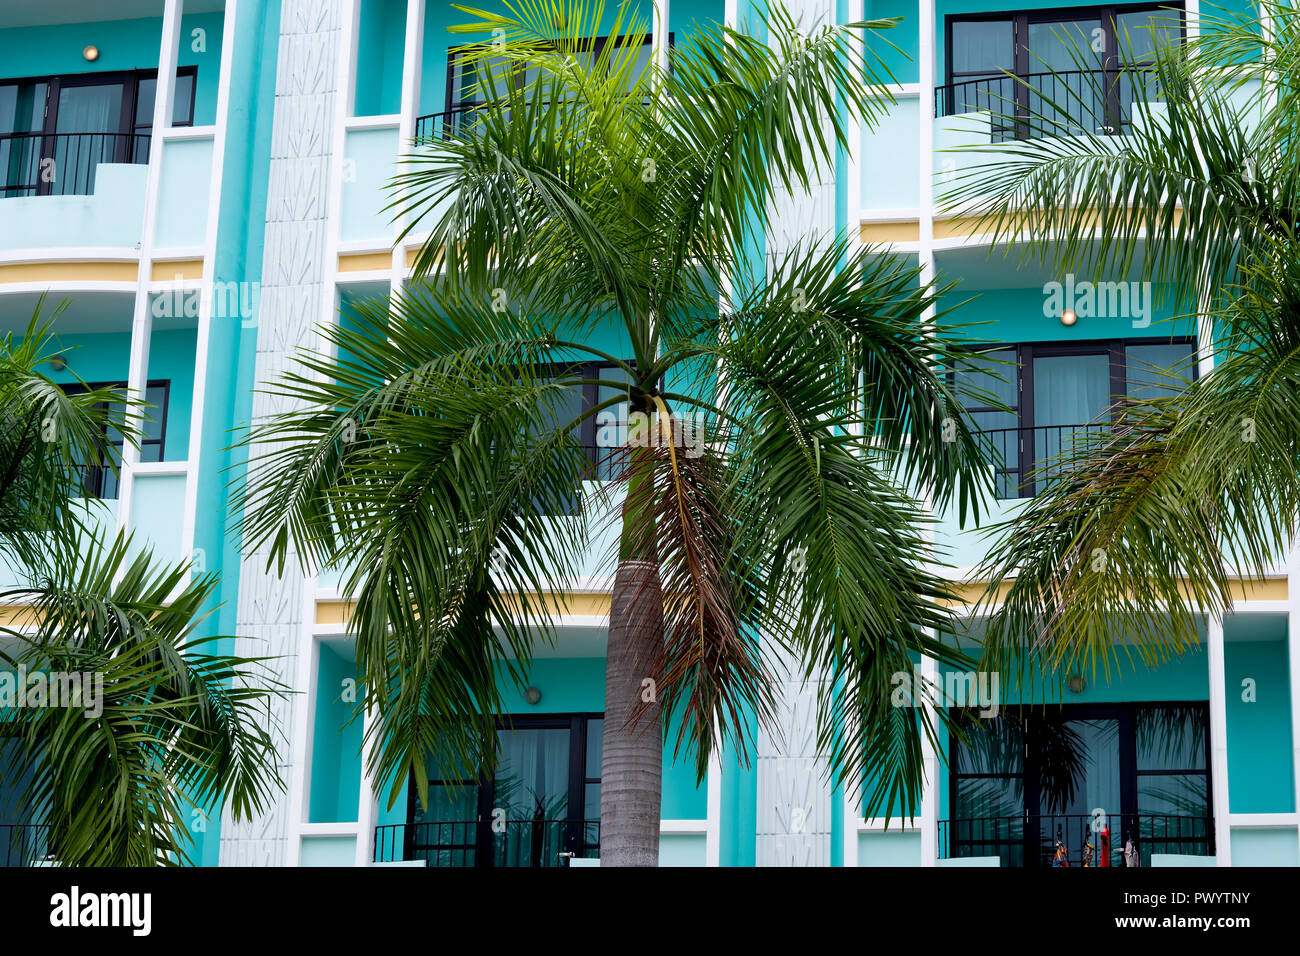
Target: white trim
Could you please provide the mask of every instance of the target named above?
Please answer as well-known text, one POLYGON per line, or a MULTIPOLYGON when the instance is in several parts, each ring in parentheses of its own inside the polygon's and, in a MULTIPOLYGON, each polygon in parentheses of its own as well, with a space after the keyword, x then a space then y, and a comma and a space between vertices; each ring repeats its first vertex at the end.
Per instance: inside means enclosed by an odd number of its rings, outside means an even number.
POLYGON ((722 769, 720 745, 716 739, 709 759, 706 783, 706 826, 705 867, 720 867, 721 846, 722 792, 722 769))
POLYGON ((364 130, 377 130, 398 128, 402 125, 403 113, 360 117, 353 116, 345 121, 344 125, 345 131, 364 130))
MULTIPOLYGON (((161 131, 161 137, 164 142, 187 141, 202 141, 216 138, 221 124, 219 119, 217 123, 212 125, 183 127, 170 127, 161 131)), ((227 87, 229 83, 229 76, 223 72, 220 78, 220 87, 227 87)), ((223 47, 223 62, 226 56, 223 47)), ((228 7, 226 13, 230 13, 228 7)), ((218 110, 218 116, 222 115, 218 110)))
MULTIPOLYGON (((76 292, 84 293, 93 292, 119 293, 124 295, 134 295, 139 289, 139 275, 131 281, 111 282, 100 280, 89 281, 67 280, 48 282, 18 282, 10 283, 0 282, 0 297, 9 294, 76 292)), ((47 303, 52 307, 58 304, 58 300, 47 299, 47 303)), ((103 331, 119 331, 109 327, 103 331)))
POLYGON ((1229 819, 1229 770, 1228 765, 1223 626, 1221 618, 1213 615, 1207 619, 1207 645, 1209 660, 1209 703, 1210 715, 1212 811, 1215 824, 1216 854, 1219 866, 1231 866, 1231 848, 1229 819))
POLYGON ((921 211, 919 207, 905 207, 882 209, 869 209, 859 207, 859 221, 861 225, 874 224, 884 224, 902 222, 917 222, 919 227, 921 211))
MULTIPOLYGON (((303 823, 299 831, 300 837, 356 836, 360 824, 356 822, 331 822, 329 823, 303 823)), ((296 861, 290 865, 299 865, 296 861)))
MULTIPOLYGON (((163 148, 151 149, 147 170, 145 202, 137 270, 137 284, 131 330, 130 355, 126 392, 142 400, 146 393, 152 330, 152 318, 147 287, 151 279, 151 257, 158 212, 163 148)), ((182 0, 165 0, 163 14, 152 129, 156 133, 165 131, 171 124, 182 7, 182 0)), ((123 449, 120 468, 117 526, 120 531, 128 530, 133 512, 134 476, 140 453, 140 448, 127 442, 123 449)), ((180 554, 170 556, 173 561, 180 554)))
POLYGON ((708 835, 708 821, 697 819, 662 819, 660 825, 661 834, 686 835, 708 835))
POLYGON ((141 249, 134 247, 107 246, 103 247, 79 246, 43 247, 0 251, 0 265, 23 264, 42 264, 52 262, 102 262, 106 261, 135 262, 141 258, 141 249))
MULTIPOLYGON (((1288 647, 1288 674, 1290 693, 1291 733, 1291 760, 1295 801, 1294 805, 1300 812, 1300 592, 1300 543, 1293 546, 1288 556, 1289 578, 1288 588, 1289 606, 1287 639, 1288 647)), ((1300 826, 1296 836, 1300 842, 1300 826)), ((1293 813, 1291 817, 1300 817, 1293 813)))
POLYGON ((163 461, 161 462, 138 462, 135 468, 135 472, 139 476, 188 476, 190 472, 189 462, 185 461, 163 461))
POLYGON ((182 523, 182 555, 193 556, 195 531, 197 520, 199 475, 203 459, 203 423, 206 406, 206 393, 216 256, 222 194, 224 190, 224 162, 229 123, 230 91, 237 20, 240 12, 238 0, 226 0, 223 16, 223 33, 219 84, 205 235, 202 249, 203 275, 200 287, 199 319, 196 334, 191 403, 189 461, 193 463, 194 476, 187 484, 182 523))
POLYGON ((154 266, 174 261, 190 261, 204 258, 207 251, 206 246, 191 246, 187 247, 168 247, 164 249, 155 251, 152 260, 154 266))
POLYGON ((1290 812, 1286 813, 1229 813, 1228 822, 1231 827, 1236 829, 1255 828, 1291 828, 1300 826, 1300 813, 1290 812))
POLYGON ((853 829, 855 835, 863 833, 892 832, 919 832, 923 825, 914 818, 910 819, 897 818, 891 819, 887 824, 884 818, 876 817, 869 819, 856 821, 856 825, 853 829))
POLYGON ((299 633, 295 681, 295 702, 292 719, 295 745, 291 743, 289 785, 287 811, 287 866, 300 866, 302 837, 311 834, 311 828, 338 824, 308 824, 312 757, 314 741, 314 719, 319 662, 320 643, 314 636, 308 611, 312 610, 311 588, 303 586, 304 623, 299 633))

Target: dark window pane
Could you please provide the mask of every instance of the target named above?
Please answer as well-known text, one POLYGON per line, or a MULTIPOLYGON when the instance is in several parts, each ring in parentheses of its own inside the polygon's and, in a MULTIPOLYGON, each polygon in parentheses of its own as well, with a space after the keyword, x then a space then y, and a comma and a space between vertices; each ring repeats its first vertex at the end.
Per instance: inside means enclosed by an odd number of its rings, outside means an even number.
POLYGON ((957 21, 952 24, 952 60, 951 69, 953 73, 996 74, 1001 70, 1014 71, 1014 28, 1011 19, 981 21, 957 21))
POLYGON ((1145 707, 1138 710, 1135 723, 1137 742, 1137 770, 1202 770, 1206 767, 1205 756, 1207 727, 1205 711, 1198 707, 1145 707))
POLYGON ((1178 14, 1172 11, 1161 11, 1120 12, 1116 17, 1116 38, 1119 49, 1117 50, 1122 62, 1134 63, 1151 60, 1157 47, 1179 43, 1181 38, 1178 14))
MULTIPOLYGON (((172 119, 173 125, 187 126, 191 124, 193 117, 192 106, 195 76, 177 73, 176 79, 172 119)), ((134 124, 137 129, 147 130, 152 127, 157 81, 153 76, 139 79, 134 124)))
POLYGON ((599 778, 601 774, 601 767, 603 740, 603 726, 604 722, 602 718, 595 718, 587 721, 586 755, 586 763, 584 776, 588 778, 599 778))
POLYGON ((1020 778, 1000 777, 958 777, 953 810, 954 818, 960 819, 1020 817, 1024 812, 1023 790, 1020 778))
POLYGON ((1143 345, 1129 346, 1126 351, 1127 395, 1132 398, 1149 399, 1166 398, 1186 387, 1182 379, 1190 379, 1194 376, 1195 347, 1189 343, 1177 344, 1143 345))
MULTIPOLYGON (((1140 814, 1201 817, 1207 816, 1209 811, 1207 777, 1204 772, 1184 774, 1138 774, 1138 810, 1140 814)), ((1157 823, 1169 828, 1176 828, 1179 824, 1174 820, 1160 821, 1157 817, 1157 823)))
POLYGON ((971 720, 961 726, 965 740, 956 740, 952 758, 954 771, 958 773, 971 773, 1018 774, 1022 772, 1024 755, 1024 742, 1021 720, 1014 718, 999 717, 989 720, 971 720))

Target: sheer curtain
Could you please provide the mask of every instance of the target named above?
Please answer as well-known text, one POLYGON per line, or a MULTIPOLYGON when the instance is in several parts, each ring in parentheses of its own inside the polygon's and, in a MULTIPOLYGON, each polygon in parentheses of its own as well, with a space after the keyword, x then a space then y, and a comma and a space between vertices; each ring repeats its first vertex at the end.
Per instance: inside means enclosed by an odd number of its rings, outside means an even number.
POLYGON ((1041 479, 1050 479, 1060 472, 1053 460, 1071 451, 1075 444, 1100 431, 1101 427, 1082 429, 1073 426, 1104 422, 1111 402, 1109 354, 1038 357, 1034 361, 1034 463, 1041 479))
POLYGON ((55 143, 56 179, 51 185, 51 193, 84 195, 93 193, 96 167, 100 162, 114 162, 119 144, 123 86, 118 84, 70 87, 60 90, 56 132, 63 135, 57 137, 55 143))

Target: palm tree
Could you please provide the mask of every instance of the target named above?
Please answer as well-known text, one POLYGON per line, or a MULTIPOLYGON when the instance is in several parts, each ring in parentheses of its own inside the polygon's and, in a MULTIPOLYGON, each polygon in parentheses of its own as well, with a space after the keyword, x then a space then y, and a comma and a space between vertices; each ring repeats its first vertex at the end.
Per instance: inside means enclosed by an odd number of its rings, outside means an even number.
POLYGON ((66 392, 47 375, 51 358, 62 350, 38 312, 19 340, 7 333, 0 343, 0 556, 20 582, 0 592, 0 605, 25 609, 0 623, 0 657, 9 669, 3 732, 9 739, 0 768, 0 780, 28 782, 21 811, 39 822, 46 848, 61 865, 132 866, 184 863, 203 807, 220 798, 242 819, 260 811, 280 786, 271 738, 259 727, 259 712, 279 689, 259 683, 257 662, 224 656, 211 646, 219 638, 197 636, 217 583, 212 575, 189 580, 186 565, 160 566, 120 534, 110 541, 96 531, 83 492, 86 466, 114 467, 110 430, 136 443, 141 409, 115 388, 66 392), (48 683, 43 706, 16 706, 17 682, 40 672, 48 683), (53 700, 56 674, 62 688, 78 688, 53 700))
MULTIPOLYGON (((1300 93, 1291 79, 1300 60, 1300 26, 1290 9, 1267 0, 1258 6, 1269 31, 1255 18, 1201 18, 1201 37, 1158 49, 1149 65, 1131 73, 1134 125, 1120 137, 1067 126, 1071 104, 1045 102, 1039 121, 1059 135, 980 148, 994 157, 959 177, 946 199, 955 208, 978 207, 986 229, 1060 269, 1105 278, 1141 265, 1142 278, 1172 289, 1173 299, 1200 321, 1202 374, 1175 394, 1127 401, 1113 409, 1114 426, 1102 442, 1066 453, 1055 480, 1004 528, 983 569, 994 588, 1013 579, 986 631, 986 667, 1018 667, 1035 656, 1060 674, 1115 666, 1113 640, 1120 633, 1138 638, 1136 653, 1147 666, 1197 643, 1201 613, 1221 614, 1232 605, 1235 578, 1258 579, 1290 547, 1300 506, 1300 412, 1295 401, 1300 374, 1300 277, 1295 231, 1300 203, 1300 161, 1295 147, 1300 119, 1300 93), (1021 656, 1026 636, 1036 654, 1021 656)), ((1106 101, 1100 86, 1091 101, 1106 101)))
POLYGON ((846 240, 813 239, 769 260, 767 276, 746 276, 743 249, 761 249, 777 188, 806 189, 847 144, 848 115, 873 122, 888 98, 881 65, 861 58, 863 32, 888 29, 890 20, 800 31, 779 6, 759 21, 767 40, 707 24, 671 50, 671 70, 637 64, 647 28, 621 7, 606 30, 603 6, 522 1, 459 29, 498 35, 475 54, 487 104, 415 150, 395 187, 408 230, 427 229, 410 286, 386 300, 359 304, 344 323, 322 329, 336 356, 304 352, 300 367, 270 386, 290 410, 251 433, 252 457, 262 478, 244 491, 246 542, 272 541, 274 562, 295 550, 320 566, 345 566, 360 684, 381 719, 371 726, 372 770, 395 802, 413 774, 426 807, 430 766, 445 779, 472 777, 493 758, 492 714, 502 709, 501 685, 522 685, 536 640, 549 640, 565 582, 577 578, 592 526, 618 527, 607 653, 601 809, 601 865, 656 865, 665 733, 704 776, 713 749, 731 742, 742 755, 775 703, 763 641, 790 654, 800 672, 824 675, 818 734, 840 777, 858 787, 871 766, 867 811, 910 815, 920 796, 922 737, 934 722, 890 706, 891 675, 911 672, 914 653, 961 662, 934 634, 953 626, 922 530, 917 488, 975 509, 981 496, 977 449, 965 425, 954 421, 946 370, 965 358, 924 319, 938 296, 908 264, 846 240), (592 460, 579 435, 623 405, 629 430, 592 460), (581 493, 598 474, 612 479, 602 493, 581 493), (600 390, 596 402, 575 408, 582 387, 600 390))

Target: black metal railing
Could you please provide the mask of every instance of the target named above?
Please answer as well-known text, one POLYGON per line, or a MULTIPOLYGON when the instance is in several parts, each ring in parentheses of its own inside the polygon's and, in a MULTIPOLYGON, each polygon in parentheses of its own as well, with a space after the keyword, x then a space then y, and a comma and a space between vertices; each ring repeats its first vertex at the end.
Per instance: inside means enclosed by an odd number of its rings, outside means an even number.
POLYGON ((1154 85, 1156 76, 1147 68, 1127 68, 1012 74, 971 79, 937 87, 935 91, 935 117, 941 117, 979 111, 991 112, 993 141, 1089 133, 1121 134, 1131 122, 1133 104, 1138 84, 1154 85))
POLYGON ((1152 854, 1213 855, 1215 850, 1213 819, 1208 816, 1140 813, 1115 814, 1104 819, 1092 814, 1053 814, 962 818, 938 821, 938 857, 945 858, 1000 857, 1002 866, 1053 866, 1059 840, 1066 866, 1125 866, 1124 851, 1127 838, 1132 835, 1142 866, 1150 866, 1152 854))
POLYGON ((49 826, 45 824, 2 824, 0 828, 0 866, 7 868, 28 867, 47 858, 50 854, 49 826))
POLYGON ((479 107, 474 105, 462 105, 447 111, 428 114, 417 117, 415 129, 415 142, 425 142, 448 138, 460 130, 469 122, 472 115, 479 107))
POLYGON ((152 139, 149 133, 29 133, 0 134, 0 198, 42 195, 91 195, 94 191, 97 167, 102 163, 148 163, 152 139))
POLYGON ((999 499, 1013 499, 1032 496, 1045 488, 1048 483, 1068 473, 1070 466, 1068 456, 1103 440, 1112 427, 1107 423, 1091 423, 1079 425, 1059 425, 989 429, 976 432, 975 437, 983 452, 986 462, 992 463, 996 478, 995 487, 999 499))
POLYGON ((598 855, 600 821, 540 820, 528 819, 493 822, 455 821, 377 826, 375 830, 374 862, 424 861, 427 866, 444 868, 485 866, 535 868, 567 866, 572 857, 594 857, 598 855))

